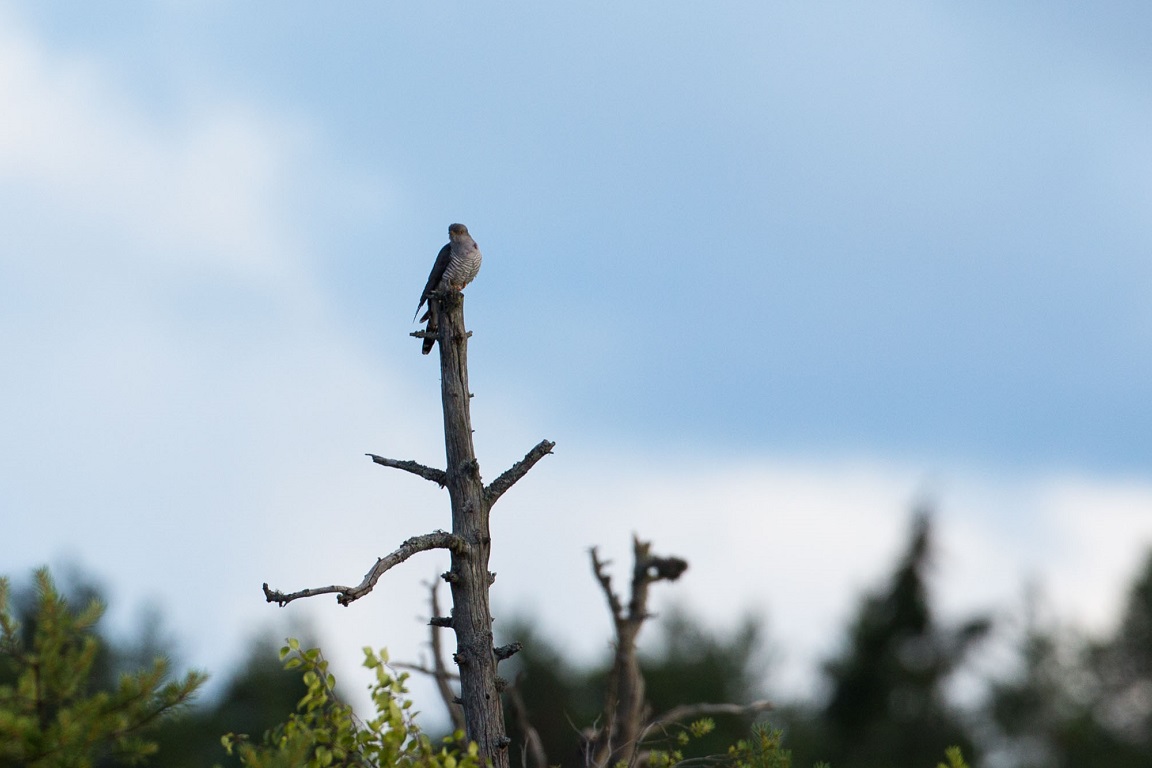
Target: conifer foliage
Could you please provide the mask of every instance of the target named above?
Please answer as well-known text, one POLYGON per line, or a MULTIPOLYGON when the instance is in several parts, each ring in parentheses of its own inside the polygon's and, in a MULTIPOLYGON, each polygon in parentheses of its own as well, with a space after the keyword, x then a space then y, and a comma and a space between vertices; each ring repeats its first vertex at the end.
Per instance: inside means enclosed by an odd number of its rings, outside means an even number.
POLYGON ((7 579, 0 579, 0 767, 25 766, 40 768, 87 768, 109 758, 128 763, 138 761, 153 753, 157 746, 146 737, 146 730, 188 701, 206 678, 201 673, 189 672, 180 680, 169 680, 168 662, 158 657, 151 666, 122 674, 116 685, 104 689, 95 684, 94 669, 102 648, 94 627, 104 612, 104 606, 95 599, 77 610, 60 595, 46 568, 36 572, 37 600, 30 622, 20 623, 11 608, 11 588, 7 579))

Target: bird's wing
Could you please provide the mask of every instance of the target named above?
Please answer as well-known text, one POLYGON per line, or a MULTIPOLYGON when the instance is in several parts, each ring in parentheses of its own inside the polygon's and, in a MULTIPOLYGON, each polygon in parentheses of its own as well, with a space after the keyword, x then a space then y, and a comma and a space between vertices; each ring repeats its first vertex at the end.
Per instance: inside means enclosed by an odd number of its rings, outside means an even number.
POLYGON ((419 304, 413 319, 414 321, 424 304, 440 282, 448 266, 451 256, 451 243, 443 246, 439 252, 428 279, 428 281, 421 295, 419 304))

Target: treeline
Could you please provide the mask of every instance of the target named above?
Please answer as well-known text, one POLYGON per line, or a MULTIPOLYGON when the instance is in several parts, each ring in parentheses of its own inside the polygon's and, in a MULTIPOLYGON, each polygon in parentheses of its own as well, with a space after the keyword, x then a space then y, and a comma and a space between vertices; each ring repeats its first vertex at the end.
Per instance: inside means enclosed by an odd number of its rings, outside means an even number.
MULTIPOLYGON (((641 646, 647 699, 656 713, 687 703, 740 703, 769 698, 775 709, 762 716, 788 747, 763 765, 811 766, 823 760, 835 768, 932 768, 950 745, 959 747, 971 765, 986 768, 1056 768, 1103 765, 1113 768, 1146 768, 1152 764, 1152 552, 1128 592, 1123 615, 1112 637, 1094 638, 1047 619, 1034 603, 1022 606, 1017 617, 971 616, 946 624, 933 606, 929 575, 933 558, 930 516, 915 514, 907 545, 885 580, 860 598, 837 653, 822 664, 817 689, 799 701, 773 699, 769 642, 762 624, 752 617, 733 629, 702 626, 682 609, 660 617, 641 646), (989 662, 991 647, 1013 646, 1012 659, 989 662)), ((299 673, 283 669, 273 641, 253 642, 243 665, 208 699, 190 700, 201 679, 196 674, 175 675, 163 661, 171 649, 147 626, 133 643, 114 643, 100 627, 99 590, 83 582, 70 585, 65 600, 44 572, 35 583, 3 591, 4 643, 0 650, 0 767, 34 764, 13 752, 17 737, 49 743, 42 728, 93 713, 103 716, 100 734, 58 733, 52 738, 105 738, 92 749, 92 763, 44 761, 38 764, 116 766, 141 758, 149 765, 176 768, 240 764, 220 744, 224 733, 262 734, 284 723, 310 689, 299 673), (49 682, 69 690, 71 698, 25 712, 30 686, 49 682), (43 637, 63 630, 69 639, 45 647, 43 637)), ((607 666, 577 666, 527 620, 500 622, 505 641, 519 640, 525 648, 501 670, 509 676, 506 700, 513 765, 526 764, 520 753, 528 729, 539 737, 551 762, 573 768, 583 765, 581 729, 590 728, 603 703, 607 666)), ((657 747, 673 744, 678 761, 723 754, 751 734, 749 718, 713 714, 708 728, 673 726, 645 735, 657 747)))
MULTIPOLYGON (((817 690, 797 701, 777 700, 765 719, 781 731, 798 767, 825 760, 836 768, 895 768, 934 765, 944 746, 958 745, 973 766, 988 768, 1147 768, 1152 765, 1152 551, 1129 589, 1120 623, 1112 636, 1096 639, 1047 619, 1034 598, 1013 617, 976 615, 944 623, 932 603, 930 573, 933 562, 931 517, 921 512, 913 517, 908 543, 884 582, 860 597, 854 614, 841 632, 841 649, 821 665, 817 690)), ((649 701, 657 712, 690 701, 721 702, 773 699, 763 626, 755 618, 726 633, 697 624, 688 613, 674 612, 662 618, 662 636, 651 644, 644 665, 649 701)), ((551 756, 559 756, 564 766, 579 767, 579 730, 595 713, 607 669, 572 667, 562 652, 522 626, 509 633, 529 640, 514 662, 520 665, 518 688, 551 756)), ((699 744, 694 756, 712 755, 748 732, 749 722, 717 716, 717 729, 699 744)))

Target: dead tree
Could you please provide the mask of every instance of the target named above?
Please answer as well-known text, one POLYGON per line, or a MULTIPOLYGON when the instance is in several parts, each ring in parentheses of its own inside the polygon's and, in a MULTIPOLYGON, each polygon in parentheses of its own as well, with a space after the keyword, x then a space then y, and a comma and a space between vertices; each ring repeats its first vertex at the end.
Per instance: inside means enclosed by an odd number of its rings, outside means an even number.
POLYGON ((651 715, 645 696, 644 680, 637 655, 637 637, 644 623, 651 615, 648 610, 649 586, 656 581, 676 581, 689 565, 682 558, 657 556, 651 552, 651 543, 633 537, 634 562, 628 603, 626 607, 615 591, 606 569, 609 563, 600 560, 595 547, 590 552, 594 575, 601 586, 613 619, 615 634, 613 664, 608 683, 601 725, 587 734, 585 752, 587 765, 599 768, 624 764, 631 766, 644 762, 643 742, 649 733, 666 725, 714 714, 753 715, 771 708, 767 701, 758 701, 747 705, 725 704, 696 704, 682 705, 655 716, 651 715))
MULTIPOLYGON (((590 768, 605 768, 622 764, 633 766, 644 765, 648 754, 644 745, 647 737, 661 733, 669 726, 715 715, 754 716, 772 708, 769 702, 761 700, 746 704, 718 703, 700 703, 680 705, 653 716, 645 696, 645 686, 637 653, 637 637, 645 621, 653 616, 648 609, 649 586, 661 580, 676 581, 689 565, 683 558, 652 555, 650 543, 633 537, 634 560, 627 605, 614 590, 607 568, 610 563, 601 560, 595 547, 590 551, 593 572, 606 598, 615 628, 614 655, 602 713, 596 720, 597 726, 583 732, 583 763, 590 768)), ((515 683, 507 689, 511 711, 526 741, 522 746, 523 764, 529 768, 547 768, 551 764, 519 689, 523 682, 519 674, 515 683)), ((450 689, 440 685, 444 672, 444 663, 438 659, 436 629, 433 625, 431 642, 433 665, 401 665, 436 679, 444 702, 451 715, 454 704, 450 689)), ((435 606, 435 588, 430 599, 435 606)), ((518 650, 518 643, 509 649, 518 650)))
MULTIPOLYGON (((555 446, 545 439, 486 487, 483 483, 473 446, 467 364, 467 340, 470 335, 463 321, 463 295, 452 291, 430 299, 430 310, 434 315, 440 358, 446 461, 443 471, 413 461, 389 459, 368 453, 375 463, 413 473, 448 489, 452 512, 452 533, 439 530, 407 539, 398 549, 378 559, 359 585, 312 588, 286 594, 263 585, 266 599, 282 606, 295 599, 334 592, 340 605, 346 605, 370 592, 384 572, 419 552, 439 548, 451 552, 451 568, 441 577, 450 584, 453 604, 451 616, 431 618, 434 625, 453 628, 458 643, 453 658, 458 667, 466 738, 478 744, 480 757, 495 768, 508 768, 508 746, 497 676, 497 663, 515 650, 494 648, 489 593, 495 575, 487 569, 492 545, 489 527, 491 506, 555 446)), ((423 338, 428 332, 419 331, 411 335, 423 338)))
POLYGON ((629 762, 638 745, 645 705, 644 682, 636 650, 636 638, 643 624, 649 617, 647 606, 649 584, 661 580, 675 581, 687 568, 687 562, 676 557, 663 558, 650 554, 651 544, 633 537, 634 560, 630 599, 626 610, 612 587, 611 578, 605 571, 607 563, 601 561, 595 548, 590 551, 594 573, 604 592, 613 620, 616 635, 612 670, 609 678, 602 726, 587 745, 589 763, 594 766, 614 765, 622 761, 629 762))

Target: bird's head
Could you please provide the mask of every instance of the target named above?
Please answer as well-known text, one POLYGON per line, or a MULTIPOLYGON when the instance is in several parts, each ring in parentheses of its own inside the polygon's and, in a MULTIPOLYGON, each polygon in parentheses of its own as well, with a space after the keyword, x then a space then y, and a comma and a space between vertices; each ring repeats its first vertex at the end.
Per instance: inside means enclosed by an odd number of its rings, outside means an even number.
POLYGON ((451 239, 455 239, 467 236, 469 235, 468 229, 465 225, 458 223, 454 223, 449 226, 449 235, 451 239))

